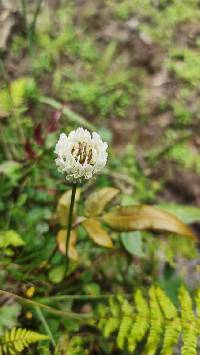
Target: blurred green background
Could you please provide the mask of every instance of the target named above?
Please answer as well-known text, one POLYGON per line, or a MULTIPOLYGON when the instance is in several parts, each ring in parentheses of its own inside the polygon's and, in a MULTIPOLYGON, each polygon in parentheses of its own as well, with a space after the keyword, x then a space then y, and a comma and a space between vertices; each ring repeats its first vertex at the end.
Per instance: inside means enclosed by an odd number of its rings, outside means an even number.
MULTIPOLYGON (((197 235, 200 229, 200 137, 200 102, 199 98, 200 82, 200 4, 198 0, 73 0, 20 1, 14 0, 1 0, 0 5, 0 216, 0 287, 25 296, 28 289, 33 286, 37 298, 59 294, 98 294, 117 291, 130 292, 137 286, 144 288, 155 281, 160 283, 176 304, 178 286, 184 282, 192 291, 199 283, 199 249, 190 241, 172 236, 167 238, 149 233, 137 233, 134 237, 111 235, 117 246, 114 252, 94 245, 80 227, 77 247, 81 259, 72 265, 70 277, 66 279, 63 271, 64 257, 56 248, 56 228, 52 217, 60 196, 69 188, 55 166, 54 147, 61 131, 68 133, 79 126, 98 132, 109 145, 109 156, 107 168, 101 175, 84 186, 82 203, 79 207, 81 213, 85 200, 90 192, 97 188, 113 186, 121 190, 120 204, 127 205, 142 203, 161 205, 178 216, 186 223, 192 223, 197 235)), ((26 316, 29 309, 23 308, 11 299, 8 304, 2 297, 0 312, 0 334, 7 328, 18 324, 45 332, 36 315, 26 316)), ((64 330, 77 332, 77 323, 48 316, 48 323, 58 339, 64 330)), ((69 310, 74 306, 71 300, 67 305, 69 310)))

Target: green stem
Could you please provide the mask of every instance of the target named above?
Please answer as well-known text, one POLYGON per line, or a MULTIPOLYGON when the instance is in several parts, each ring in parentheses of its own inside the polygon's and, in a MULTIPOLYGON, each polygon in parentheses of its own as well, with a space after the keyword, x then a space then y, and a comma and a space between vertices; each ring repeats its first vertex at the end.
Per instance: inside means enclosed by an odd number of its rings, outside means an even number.
POLYGON ((26 0, 21 0, 22 15, 23 15, 24 24, 26 32, 27 32, 27 26, 28 28, 27 21, 27 11, 26 0))
POLYGON ((31 34, 32 38, 32 42, 34 40, 35 32, 36 25, 37 19, 40 13, 42 2, 44 0, 38 0, 37 3, 35 12, 33 18, 32 22, 30 26, 31 34))
POLYGON ((56 347, 56 343, 52 333, 44 316, 40 307, 38 306, 36 306, 36 312, 38 316, 38 317, 43 325, 45 330, 49 336, 50 339, 53 346, 54 347, 56 347))
POLYGON ((69 254, 69 248, 70 236, 72 227, 73 217, 73 213, 75 198, 77 186, 77 183, 74 183, 72 187, 71 199, 69 211, 68 220, 67 232, 66 243, 66 272, 68 271, 69 267, 69 257, 68 252, 69 254))
POLYGON ((3 295, 9 297, 14 298, 18 301, 22 303, 26 304, 35 308, 35 307, 39 307, 43 309, 47 312, 53 314, 57 316, 64 317, 69 319, 70 318, 78 320, 87 319, 93 317, 93 314, 91 313, 84 314, 80 314, 72 312, 64 311, 46 305, 33 300, 25 298, 21 296, 15 294, 11 292, 3 290, 0 289, 0 295, 3 295))

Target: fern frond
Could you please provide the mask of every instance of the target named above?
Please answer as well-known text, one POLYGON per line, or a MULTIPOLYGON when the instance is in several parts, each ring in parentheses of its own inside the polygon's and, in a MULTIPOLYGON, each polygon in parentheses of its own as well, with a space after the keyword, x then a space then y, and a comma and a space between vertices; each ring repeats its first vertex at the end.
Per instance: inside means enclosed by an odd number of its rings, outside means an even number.
POLYGON ((49 337, 46 335, 41 334, 30 330, 19 328, 12 328, 11 330, 7 330, 4 335, 0 338, 0 355, 3 354, 16 354, 17 352, 21 352, 27 347, 31 344, 39 341, 48 339, 49 337))
POLYGON ((195 298, 196 304, 197 322, 197 326, 199 331, 199 336, 200 334, 200 289, 196 291, 198 292, 197 293, 195 298))
POLYGON ((197 347, 198 333, 197 324, 193 309, 192 300, 188 292, 185 288, 186 287, 181 287, 179 293, 179 298, 181 306, 181 313, 182 333, 183 345, 181 350, 181 354, 184 355, 196 355, 197 353, 197 347))
POLYGON ((123 298, 121 307, 122 313, 122 318, 120 323, 119 330, 117 338, 117 344, 119 348, 119 349, 123 349, 125 344, 126 339, 128 339, 129 333, 132 325, 133 309, 133 308, 125 298, 124 300, 123 298))
POLYGON ((108 319, 105 325, 103 333, 105 337, 106 338, 107 338, 114 332, 119 328, 120 322, 120 308, 119 303, 118 303, 112 298, 110 298, 109 301, 110 313, 111 311, 112 316, 108 318, 108 319))
POLYGON ((156 290, 155 287, 151 287, 149 292, 150 300, 150 304, 149 302, 150 308, 150 328, 147 340, 146 349, 148 355, 154 355, 159 345, 160 341, 163 331, 164 318, 159 305, 156 294, 156 290))
POLYGON ((133 302, 129 302, 123 295, 117 296, 116 299, 110 299, 107 307, 105 304, 98 305, 98 319, 97 323, 98 327, 107 339, 110 335, 115 335, 117 345, 120 350, 125 350, 132 354, 137 350, 138 345, 147 338, 145 349, 145 355, 152 355, 157 354, 159 349, 161 355, 173 355, 175 346, 179 341, 181 335, 183 342, 181 349, 181 355, 198 355, 197 345, 198 339, 198 334, 200 327, 200 289, 196 295, 196 313, 193 307, 192 300, 186 289, 182 287, 179 292, 180 310, 176 307, 163 290, 157 286, 152 286, 149 291, 149 303, 145 298, 140 290, 137 289, 133 297, 133 302))
POLYGON ((148 304, 141 292, 140 290, 137 290, 134 295, 134 299, 136 311, 135 321, 132 325, 131 329, 130 330, 130 334, 128 338, 128 348, 130 352, 134 351, 137 345, 137 343, 143 339, 149 327, 149 313, 150 313, 148 304))
POLYGON ((157 287, 156 290, 158 301, 165 318, 164 332, 164 336, 162 349, 161 354, 164 355, 173 355, 174 351, 173 352, 174 346, 177 342, 181 331, 181 323, 179 318, 177 309, 165 293, 160 287, 157 287))

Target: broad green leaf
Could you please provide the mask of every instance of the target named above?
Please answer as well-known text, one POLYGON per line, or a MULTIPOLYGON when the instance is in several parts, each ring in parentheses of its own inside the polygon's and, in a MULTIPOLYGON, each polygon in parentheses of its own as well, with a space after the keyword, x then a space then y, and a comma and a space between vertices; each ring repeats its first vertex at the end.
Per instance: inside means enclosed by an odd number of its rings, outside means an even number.
POLYGON ((106 187, 92 193, 88 198, 85 204, 85 212, 86 216, 93 217, 99 216, 103 211, 108 202, 110 202, 119 192, 119 190, 114 188, 108 187, 106 187))
POLYGON ((32 97, 36 96, 37 87, 33 79, 31 78, 26 77, 22 77, 15 80, 10 84, 9 90, 9 92, 7 88, 0 91, 0 110, 6 114, 10 114, 14 108, 16 108, 22 106, 25 102, 27 97, 32 97))
POLYGON ((21 164, 15 161, 11 160, 5 162, 1 164, 0 165, 0 173, 1 173, 11 178, 15 175, 16 175, 16 172, 21 168, 21 164))
POLYGON ((192 223, 200 221, 200 208, 197 208, 197 207, 172 204, 159 204, 161 205, 157 205, 157 207, 168 212, 172 213, 182 220, 185 223, 192 223))
POLYGON ((64 278, 65 276, 65 272, 66 270, 65 265, 60 265, 58 266, 57 266, 51 269, 49 273, 49 279, 51 282, 56 284, 61 282, 64 278))
POLYGON ((24 241, 18 233, 12 230, 7 230, 9 231, 0 231, 0 248, 7 248, 8 246, 12 246, 17 247, 22 246, 26 243, 24 241))
POLYGON ((142 237, 141 232, 137 231, 133 232, 123 232, 121 235, 122 242, 125 248, 130 254, 135 255, 139 257, 143 257, 145 255, 142 249, 142 237))
POLYGON ((105 247, 112 248, 113 246, 112 240, 110 236, 108 234, 106 230, 102 228, 101 224, 97 219, 93 218, 89 218, 84 221, 83 224, 82 224, 88 233, 89 237, 97 244, 105 247))
MULTIPOLYGON (((69 246, 69 250, 68 254, 69 258, 75 261, 79 260, 78 259, 78 254, 75 246, 76 244, 77 238, 77 234, 75 230, 72 230, 70 236, 69 246)), ((58 248, 62 254, 66 255, 66 244, 67 230, 65 229, 63 229, 59 231, 56 237, 58 248)))
MULTIPOLYGON (((56 212, 54 216, 54 220, 63 227, 66 227, 68 222, 68 218, 69 210, 71 199, 71 190, 65 192, 60 198, 57 205, 56 212)), ((76 194, 75 201, 77 202, 79 199, 81 191, 81 189, 77 189, 76 194)), ((74 206, 74 216, 76 212, 76 206, 74 206)))
POLYGON ((0 309, 0 335, 2 335, 6 329, 7 330, 8 328, 12 328, 17 324, 17 320, 21 310, 21 306, 19 304, 15 303, 13 303, 13 304, 1 306, 0 309))
POLYGON ((92 295, 96 296, 101 294, 101 290, 100 286, 96 283, 88 283, 83 286, 84 292, 88 295, 92 295))
POLYGON ((140 205, 142 206, 136 206, 120 207, 102 216, 102 220, 110 227, 115 230, 125 232, 137 230, 145 230, 166 231, 196 239, 196 238, 192 231, 188 226, 183 223, 175 216, 167 212, 161 210, 152 206, 140 205))

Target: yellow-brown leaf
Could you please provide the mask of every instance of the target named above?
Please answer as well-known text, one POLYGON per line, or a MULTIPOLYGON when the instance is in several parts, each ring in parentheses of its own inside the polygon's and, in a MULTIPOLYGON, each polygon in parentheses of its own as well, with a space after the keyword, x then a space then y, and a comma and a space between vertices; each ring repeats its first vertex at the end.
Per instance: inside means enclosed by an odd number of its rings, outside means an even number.
MULTIPOLYGON (((69 250, 68 254, 69 258, 75 261, 79 260, 78 259, 78 254, 76 248, 77 235, 75 230, 72 230, 71 232, 69 246, 69 250)), ((67 230, 65 229, 61 229, 57 234, 56 239, 58 247, 58 248, 62 254, 66 255, 66 244, 67 230)))
POLYGON ((95 217, 100 215, 103 211, 108 202, 110 202, 119 192, 119 190, 115 188, 110 187, 106 187, 92 193, 88 198, 85 205, 85 215, 89 217, 95 217))
POLYGON ((84 221, 83 224, 84 227, 88 233, 89 237, 97 244, 105 247, 112 248, 113 246, 112 240, 110 236, 108 234, 106 230, 102 228, 101 224, 97 219, 93 218, 89 218, 84 221))
POLYGON ((103 221, 110 227, 115 230, 120 231, 146 230, 165 231, 174 233, 189 237, 196 239, 196 238, 191 229, 172 214, 159 209, 152 206, 147 206, 144 205, 140 206, 135 206, 121 207, 114 210, 102 216, 103 221))

